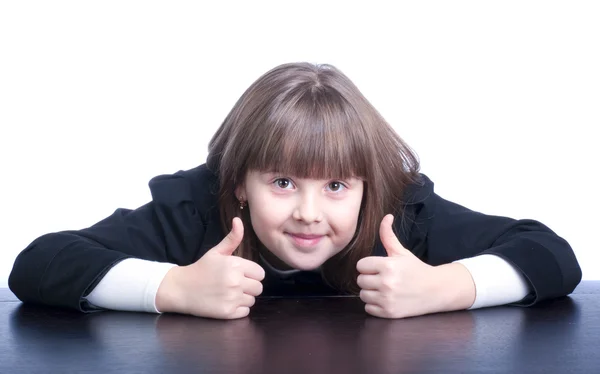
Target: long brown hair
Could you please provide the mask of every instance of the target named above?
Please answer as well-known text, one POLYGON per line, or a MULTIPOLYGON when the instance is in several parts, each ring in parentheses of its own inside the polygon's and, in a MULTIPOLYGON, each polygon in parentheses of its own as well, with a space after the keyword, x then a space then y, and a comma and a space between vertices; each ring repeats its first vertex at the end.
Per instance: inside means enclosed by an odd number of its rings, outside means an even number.
POLYGON ((243 93, 209 143, 208 166, 219 178, 219 210, 224 233, 230 231, 232 219, 237 216, 243 219, 246 234, 235 255, 256 261, 259 242, 253 230, 248 213, 241 213, 235 193, 236 187, 242 184, 248 170, 273 171, 301 178, 314 178, 318 179, 358 177, 364 179, 364 191, 355 235, 347 247, 322 265, 322 273, 325 281, 342 292, 357 293, 359 289, 356 283, 356 264, 358 260, 371 254, 377 240, 380 222, 386 213, 401 214, 402 198, 406 186, 418 181, 420 167, 418 158, 351 81, 337 68, 328 64, 288 63, 276 67, 262 75, 243 93))

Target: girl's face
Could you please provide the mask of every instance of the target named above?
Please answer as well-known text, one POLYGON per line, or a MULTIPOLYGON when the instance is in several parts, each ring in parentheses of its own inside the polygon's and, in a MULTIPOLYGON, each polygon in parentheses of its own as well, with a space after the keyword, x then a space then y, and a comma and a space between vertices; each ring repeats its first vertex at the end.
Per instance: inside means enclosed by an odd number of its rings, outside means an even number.
MULTIPOLYGON (((292 268, 303 270, 315 269, 347 246, 354 235, 356 230, 363 193, 363 180, 356 178, 340 180, 333 179, 321 180, 296 178, 292 176, 258 171, 248 171, 244 185, 236 189, 236 196, 247 201, 253 228, 259 240, 269 251, 285 264, 292 268)), ((284 264, 273 263, 280 266, 284 264)))

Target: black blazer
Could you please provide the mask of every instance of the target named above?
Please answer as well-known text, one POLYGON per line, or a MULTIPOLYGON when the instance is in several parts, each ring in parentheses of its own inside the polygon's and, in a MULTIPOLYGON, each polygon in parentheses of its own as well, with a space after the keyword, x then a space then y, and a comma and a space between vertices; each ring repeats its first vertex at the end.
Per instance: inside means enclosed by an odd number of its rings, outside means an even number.
MULTIPOLYGON (((111 267, 126 258, 136 258, 185 265, 194 262, 224 238, 220 225, 216 194, 218 187, 218 179, 204 164, 190 170, 154 177, 149 183, 152 201, 134 210, 118 209, 108 217, 88 228, 46 234, 36 239, 18 255, 9 278, 9 287, 21 301, 66 307, 84 311, 92 310, 84 299, 111 267)), ((524 274, 534 292, 518 304, 528 306, 542 300, 570 294, 581 280, 581 269, 569 244, 542 223, 532 220, 518 220, 476 212, 442 198, 434 192, 434 183, 422 173, 422 185, 410 185, 405 194, 405 217, 395 220, 395 230, 402 245, 428 264, 438 265, 482 254, 495 254, 508 261, 524 274)), ((265 278, 263 295, 330 294, 337 291, 329 289, 310 272, 303 272, 293 279, 282 280, 268 273, 265 278)), ((373 255, 387 256, 383 247, 379 241, 373 250, 373 255)))

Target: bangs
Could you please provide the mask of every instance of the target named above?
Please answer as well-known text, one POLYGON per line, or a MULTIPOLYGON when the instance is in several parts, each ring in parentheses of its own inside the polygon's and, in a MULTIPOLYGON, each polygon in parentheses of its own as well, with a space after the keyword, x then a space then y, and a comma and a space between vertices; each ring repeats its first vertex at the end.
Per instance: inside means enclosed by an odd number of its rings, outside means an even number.
POLYGON ((355 110, 340 96, 329 92, 322 86, 301 92, 297 97, 288 97, 272 106, 272 109, 257 127, 260 132, 251 142, 253 149, 247 162, 248 168, 265 172, 271 172, 303 178, 318 179, 338 178, 343 179, 354 177, 366 178, 372 156, 365 128, 355 110))

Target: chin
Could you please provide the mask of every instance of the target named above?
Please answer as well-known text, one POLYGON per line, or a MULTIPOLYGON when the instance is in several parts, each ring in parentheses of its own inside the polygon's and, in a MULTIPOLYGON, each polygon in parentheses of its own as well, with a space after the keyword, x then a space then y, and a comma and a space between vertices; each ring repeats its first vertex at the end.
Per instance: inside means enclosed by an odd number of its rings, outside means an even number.
POLYGON ((297 261, 291 261, 287 264, 295 269, 305 271, 309 271, 314 270, 320 267, 324 262, 325 261, 316 261, 312 260, 306 261, 302 261, 302 259, 298 259, 297 261))

